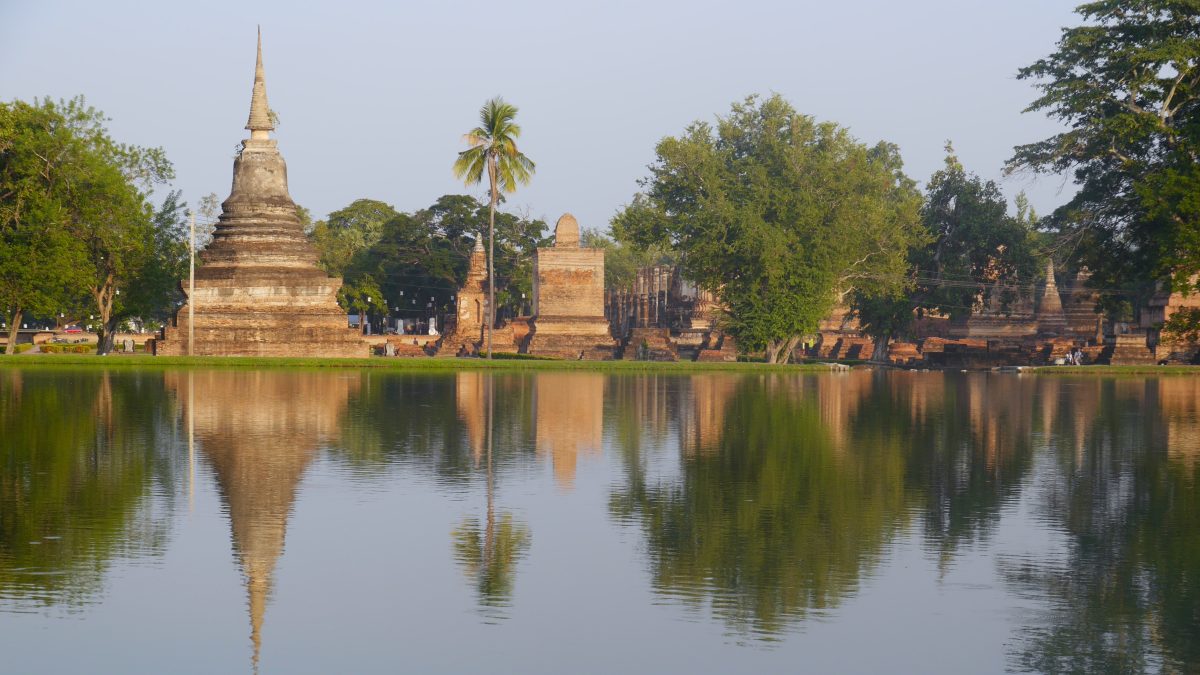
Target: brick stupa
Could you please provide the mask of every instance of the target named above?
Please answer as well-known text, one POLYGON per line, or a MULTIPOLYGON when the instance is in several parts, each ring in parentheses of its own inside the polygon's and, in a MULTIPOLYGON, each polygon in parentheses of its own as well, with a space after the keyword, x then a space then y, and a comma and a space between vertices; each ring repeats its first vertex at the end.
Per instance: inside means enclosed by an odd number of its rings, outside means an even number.
POLYGON ((487 304, 486 290, 487 276, 486 254, 482 245, 482 237, 478 235, 470 260, 467 276, 464 284, 457 293, 457 305, 456 322, 453 332, 444 337, 439 347, 439 354, 476 354, 484 340, 485 315, 487 304))
POLYGON ((1060 295, 1056 284, 1053 260, 1047 262, 1046 281, 1042 298, 1037 310, 1037 318, 1038 334, 1048 336, 1057 336, 1069 334, 1068 323, 1063 308, 1060 295))
MULTIPOLYGON (((223 356, 369 357, 369 349, 356 330, 348 327, 345 311, 338 305, 336 297, 343 280, 330 277, 317 266, 317 254, 305 236, 288 188, 285 163, 269 133, 274 127, 267 102, 260 36, 249 120, 245 128, 252 132, 235 159, 231 195, 224 201, 212 242, 200 255, 201 263, 195 273, 195 294, 187 300, 194 305, 195 320, 193 354, 223 356)), ((174 324, 165 328, 156 352, 165 355, 188 355, 188 306, 179 309, 174 324)), ((182 288, 188 294, 187 281, 182 288)))
POLYGON ((611 335, 608 322, 604 315, 604 249, 580 247, 579 225, 571 214, 565 214, 556 222, 554 247, 537 248, 534 260, 533 317, 527 351, 531 354, 570 359, 600 360, 613 358, 616 343, 611 335))

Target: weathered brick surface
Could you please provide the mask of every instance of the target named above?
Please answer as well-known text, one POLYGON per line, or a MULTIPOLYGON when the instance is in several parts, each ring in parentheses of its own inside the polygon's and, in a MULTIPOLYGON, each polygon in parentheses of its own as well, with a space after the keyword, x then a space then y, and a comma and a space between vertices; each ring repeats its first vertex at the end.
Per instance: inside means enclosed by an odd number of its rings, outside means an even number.
POLYGON ((487 277, 486 254, 482 246, 481 239, 477 239, 476 245, 472 254, 466 279, 456 296, 456 319, 454 329, 441 340, 437 351, 438 355, 460 355, 477 353, 485 340, 486 311, 487 307, 486 287, 487 277))
POLYGON ((578 225, 570 214, 565 214, 556 225, 556 246, 547 248, 537 248, 534 261, 534 315, 530 325, 527 351, 531 354, 571 359, 612 359, 617 345, 609 333, 609 325, 604 315, 604 250, 578 247, 578 225))
MULTIPOLYGON (((252 137, 244 141, 235 162, 231 194, 224 202, 212 243, 201 254, 195 277, 195 292, 190 294, 186 279, 181 284, 195 315, 193 354, 224 356, 284 356, 367 357, 370 351, 356 329, 347 327, 346 315, 335 299, 343 280, 330 277, 317 266, 317 254, 306 238, 288 190, 286 165, 274 140, 266 137, 270 127, 256 126, 253 112, 251 118, 252 137)), ((188 306, 179 309, 174 324, 165 328, 156 348, 159 355, 188 354, 188 306)), ((266 105, 260 62, 256 75, 254 105, 266 105)))

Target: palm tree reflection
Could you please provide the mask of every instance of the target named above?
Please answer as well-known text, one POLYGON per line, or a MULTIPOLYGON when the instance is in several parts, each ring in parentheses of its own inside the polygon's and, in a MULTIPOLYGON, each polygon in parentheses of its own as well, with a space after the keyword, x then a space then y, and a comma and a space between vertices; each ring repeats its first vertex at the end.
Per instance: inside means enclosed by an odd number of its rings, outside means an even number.
MULTIPOLYGON (((477 517, 467 516, 451 534, 456 559, 474 585, 480 608, 490 618, 501 619, 505 616, 496 610, 508 606, 512 593, 516 565, 528 549, 531 538, 529 528, 510 513, 497 514, 495 503, 495 481, 493 455, 495 382, 492 374, 462 373, 459 377, 460 392, 475 392, 476 396, 458 396, 459 406, 474 406, 485 411, 485 433, 483 437, 483 451, 486 473, 486 514, 482 524, 477 517), (477 386, 479 378, 483 378, 483 387, 477 386)), ((469 410, 460 410, 470 427, 470 420, 477 419, 469 410)), ((478 457, 477 449, 473 447, 472 452, 478 457)), ((474 440, 477 434, 468 434, 474 440)))

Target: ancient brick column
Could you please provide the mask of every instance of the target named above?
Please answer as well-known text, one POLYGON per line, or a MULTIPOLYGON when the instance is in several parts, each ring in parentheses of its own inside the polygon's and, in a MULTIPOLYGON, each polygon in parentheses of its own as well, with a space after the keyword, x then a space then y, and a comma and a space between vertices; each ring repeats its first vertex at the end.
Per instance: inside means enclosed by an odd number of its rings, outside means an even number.
POLYGON ((534 312, 527 349, 529 353, 572 359, 611 359, 616 345, 610 334, 604 315, 604 249, 582 248, 579 244, 579 225, 572 215, 564 214, 555 225, 555 246, 537 249, 534 260, 534 312))

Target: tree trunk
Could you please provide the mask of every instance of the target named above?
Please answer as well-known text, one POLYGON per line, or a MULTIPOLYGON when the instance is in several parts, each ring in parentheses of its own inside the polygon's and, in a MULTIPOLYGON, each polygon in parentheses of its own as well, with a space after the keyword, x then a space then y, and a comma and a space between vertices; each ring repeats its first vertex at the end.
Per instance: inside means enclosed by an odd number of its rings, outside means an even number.
POLYGON ((893 337, 893 332, 889 331, 876 338, 871 360, 872 363, 888 364, 889 345, 893 337))
POLYGON ((97 305, 100 322, 100 328, 98 332, 97 355, 104 355, 112 351, 116 321, 113 316, 113 304, 115 293, 114 277, 113 273, 109 272, 103 284, 92 288, 93 297, 97 305))
POLYGON ((110 353, 113 349, 115 340, 115 333, 118 321, 115 317, 110 316, 102 322, 97 345, 97 355, 102 355, 110 353))
POLYGON ((794 350, 801 338, 800 336, 791 336, 786 342, 781 358, 781 362, 785 364, 791 362, 794 350))
POLYGON ((5 353, 9 355, 15 355, 16 351, 16 346, 23 313, 23 309, 16 309, 10 319, 8 341, 5 353))
POLYGON ((767 364, 774 364, 777 362, 777 358, 779 351, 780 342, 775 340, 768 340, 766 346, 765 355, 767 364))
POLYGON ((766 359, 768 364, 786 364, 790 361, 792 352, 800 340, 800 336, 793 336, 782 340, 776 340, 768 341, 766 349, 766 359))
POLYGON ((493 154, 489 154, 488 165, 490 188, 489 217, 488 266, 488 291, 489 295, 487 329, 487 359, 492 359, 492 337, 495 320, 495 299, 494 252, 494 217, 498 200, 496 159, 493 154))

